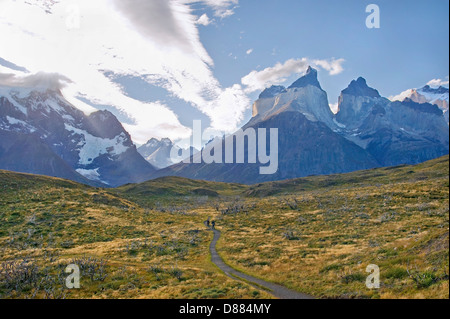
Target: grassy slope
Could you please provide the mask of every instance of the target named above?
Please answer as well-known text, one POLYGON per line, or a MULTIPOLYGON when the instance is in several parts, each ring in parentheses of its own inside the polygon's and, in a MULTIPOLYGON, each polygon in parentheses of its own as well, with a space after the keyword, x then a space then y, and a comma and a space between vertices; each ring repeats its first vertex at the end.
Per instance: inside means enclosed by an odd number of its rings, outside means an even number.
POLYGON ((314 177, 287 182, 264 184, 252 187, 248 193, 253 196, 270 193, 279 194, 274 196, 264 196, 248 214, 238 217, 224 216, 222 220, 224 238, 219 249, 228 263, 243 271, 319 297, 362 298, 448 298, 448 275, 449 259, 448 255, 449 213, 449 165, 448 156, 419 166, 383 169, 326 177, 314 177), (380 266, 382 286, 380 290, 370 290, 365 287, 366 268, 370 263, 380 266))
POLYGON ((268 298, 265 293, 256 291, 248 285, 235 282, 216 270, 209 260, 208 245, 213 235, 204 230, 202 221, 207 218, 185 205, 182 211, 172 208, 170 212, 145 209, 106 190, 93 188, 57 179, 0 171, 0 264, 0 298, 31 298, 60 297, 62 293, 68 293, 67 298, 225 298, 268 298), (86 256, 107 261, 103 270, 100 262, 86 260, 82 263, 87 269, 82 271, 81 290, 66 291, 62 289, 65 276, 62 270, 75 259, 86 256), (5 282, 6 261, 22 262, 28 260, 23 267, 16 267, 12 281, 5 282), (22 280, 24 271, 30 271, 37 267, 35 279, 22 285, 18 291, 13 287, 22 280), (107 278, 101 281, 102 274, 107 274, 107 278))
POLYGON ((106 260, 105 272, 109 275, 102 281, 86 273, 82 280, 82 290, 69 292, 68 297, 130 298, 251 298, 268 296, 244 284, 237 283, 224 276, 209 262, 208 249, 211 234, 203 230, 202 222, 209 216, 216 218, 224 236, 218 247, 229 264, 245 272, 321 297, 389 298, 416 297, 448 297, 448 175, 449 156, 417 166, 380 169, 335 176, 321 176, 249 186, 198 181, 170 177, 135 185, 128 185, 112 190, 94 188, 58 179, 0 171, 0 239, 1 261, 29 258, 38 266, 38 276, 43 283, 37 288, 31 283, 17 292, 0 285, 0 296, 13 298, 28 296, 45 297, 45 286, 62 287, 61 283, 56 284, 49 279, 62 280, 59 271, 73 258, 86 255, 106 260), (365 288, 365 266, 376 263, 381 268, 382 288, 376 292, 365 288))

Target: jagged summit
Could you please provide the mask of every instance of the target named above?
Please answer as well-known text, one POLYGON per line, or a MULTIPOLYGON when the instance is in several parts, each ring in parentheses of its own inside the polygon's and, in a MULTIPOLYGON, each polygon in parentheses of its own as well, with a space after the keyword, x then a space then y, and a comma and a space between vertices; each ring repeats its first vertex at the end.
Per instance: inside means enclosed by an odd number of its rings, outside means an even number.
POLYGON ((168 138, 163 138, 159 140, 155 138, 151 138, 146 144, 138 148, 138 151, 150 164, 159 169, 166 168, 176 163, 172 159, 171 153, 174 147, 177 150, 178 154, 184 153, 189 150, 189 154, 194 154, 198 151, 192 147, 188 149, 181 149, 178 145, 174 144, 172 140, 168 138))
POLYGON ((253 104, 253 117, 249 125, 254 125, 259 122, 267 120, 271 117, 276 116, 282 113, 301 113, 309 120, 316 122, 321 122, 325 123, 334 129, 336 125, 333 121, 333 114, 330 109, 327 94, 321 87, 318 80, 318 71, 309 66, 305 75, 295 82, 290 88, 286 89, 281 86, 273 86, 263 92, 258 100, 253 104))
MULTIPOLYGON (((318 71, 310 66, 309 66, 304 76, 303 76, 293 83, 288 89, 303 88, 311 85, 316 87, 322 90, 321 86, 318 80, 318 71)), ((267 88, 259 95, 259 99, 268 99, 273 98, 281 94, 288 92, 285 86, 273 85, 271 87, 267 88)))
POLYGON ((322 89, 318 80, 318 74, 317 70, 309 66, 304 76, 300 78, 292 84, 289 88, 289 89, 298 88, 302 88, 307 86, 310 85, 317 87, 320 89, 322 89))
POLYGON ((128 132, 126 132, 120 122, 110 111, 106 110, 99 110, 87 116, 85 126, 91 131, 98 137, 112 139, 119 135, 123 133, 126 135, 128 141, 126 146, 132 146, 131 138, 128 132))
POLYGON ((419 90, 427 93, 438 94, 447 94, 449 93, 449 89, 442 86, 441 86, 438 88, 432 88, 428 85, 419 90))
POLYGON ((428 103, 419 103, 409 98, 407 98, 402 102, 398 102, 400 101, 393 102, 394 107, 395 106, 399 104, 399 103, 414 110, 418 112, 434 114, 434 115, 441 116, 443 115, 443 111, 436 105, 428 103))
POLYGON ((138 154, 129 134, 118 120, 110 111, 100 110, 87 115, 68 102, 57 90, 53 90, 16 87, 0 87, 0 168, 10 170, 66 178, 92 185, 108 185, 113 187, 129 183, 145 181, 155 169, 138 154))
POLYGON ((272 98, 282 93, 284 93, 286 92, 286 88, 283 86, 278 86, 272 85, 271 87, 266 89, 260 94, 259 99, 272 98))
POLYGON ((369 87, 365 79, 361 77, 360 76, 357 80, 353 80, 348 87, 348 88, 342 91, 342 94, 357 96, 362 96, 374 98, 380 98, 381 96, 377 90, 369 87))

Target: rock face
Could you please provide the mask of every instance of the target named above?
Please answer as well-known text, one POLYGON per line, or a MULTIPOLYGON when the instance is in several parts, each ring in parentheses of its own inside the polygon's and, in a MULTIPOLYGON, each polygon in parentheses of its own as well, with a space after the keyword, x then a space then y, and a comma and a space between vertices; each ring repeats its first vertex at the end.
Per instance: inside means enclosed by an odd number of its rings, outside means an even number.
MULTIPOLYGON (((155 177, 168 176, 172 175, 196 179, 234 183, 251 184, 269 181, 281 180, 312 175, 318 175, 349 172, 360 169, 367 169, 377 167, 377 162, 363 149, 334 132, 322 122, 309 120, 305 115, 296 111, 286 111, 274 115, 264 121, 260 121, 251 126, 246 126, 245 129, 251 127, 255 129, 262 128, 279 128, 279 168, 275 175, 261 175, 259 169, 260 165, 248 164, 178 164, 157 172, 155 177)), ((248 147, 244 150, 247 154, 248 147)))
POLYGON ((342 93, 339 99, 339 112, 335 115, 331 112, 326 92, 322 90, 317 78, 317 71, 310 67, 305 75, 288 88, 274 86, 264 91, 253 105, 253 117, 243 129, 252 128, 279 128, 279 168, 275 175, 260 175, 259 164, 177 164, 157 172, 154 177, 173 175, 197 179, 250 184, 315 175, 341 173, 383 166, 418 163, 448 154, 449 150, 449 139, 448 126, 441 111, 437 106, 429 104, 420 104, 410 100, 394 103, 380 95, 378 91, 368 86, 365 79, 359 78, 351 83, 342 93))
MULTIPOLYGON (((114 115, 104 110, 86 115, 68 103, 60 92, 48 90, 0 87, 0 169, 62 177, 87 184, 117 186, 128 183, 136 183, 163 176, 180 176, 189 178, 250 184, 308 176, 348 172, 376 167, 418 163, 449 154, 449 129, 443 111, 435 102, 449 93, 442 88, 437 90, 427 87, 416 91, 419 95, 393 102, 383 97, 362 78, 355 80, 340 94, 338 114, 333 114, 330 109, 327 94, 321 87, 316 70, 309 68, 305 75, 288 87, 274 86, 265 90, 254 104, 253 118, 242 129, 277 128, 279 136, 278 171, 272 175, 261 175, 260 169, 264 164, 206 164, 172 164, 169 154, 174 144, 168 139, 159 140, 153 139, 137 150, 129 135, 114 115), (150 163, 162 169, 157 171, 150 163)), ((253 150, 246 142, 243 151, 253 150)), ((207 147, 220 143, 214 140, 207 147)))
POLYGON ((441 86, 437 88, 432 88, 428 85, 416 91, 416 96, 412 96, 410 99, 418 103, 425 103, 425 102, 436 105, 445 113, 447 113, 447 117, 448 119, 449 103, 449 89, 441 86), (414 99, 417 98, 417 100, 414 99))
POLYGON ((98 111, 87 116, 69 103, 64 98, 58 91, 18 88, 4 88, 0 89, 0 168, 28 173, 33 173, 66 178, 94 185, 101 185, 118 186, 127 183, 145 181, 156 170, 139 155, 129 135, 114 115, 107 111, 98 111))
MULTIPOLYGON (((327 93, 323 91, 317 78, 317 71, 309 67, 306 75, 302 77, 298 80, 286 90, 281 90, 279 94, 266 98, 261 98, 254 103, 253 110, 253 117, 248 125, 252 126, 273 116, 285 112, 300 112, 309 120, 322 122, 332 128, 336 126, 333 120, 333 114, 329 106, 327 93)), ((263 96, 271 96, 266 94, 263 96)))
POLYGON ((100 186, 101 184, 89 180, 75 171, 71 166, 54 153, 50 147, 40 140, 38 136, 30 134, 0 130, 0 168, 5 170, 43 175, 63 178, 90 185, 100 186))
POLYGON ((322 90, 321 86, 318 80, 318 75, 317 70, 314 69, 310 67, 308 67, 308 68, 305 75, 293 83, 289 88, 289 89, 302 88, 306 87, 311 86, 317 87, 318 89, 322 90))
POLYGON ((342 91, 340 98, 339 96, 338 112, 335 117, 336 121, 340 123, 340 126, 352 130, 362 125, 364 121, 371 112, 374 106, 381 106, 389 104, 389 100, 381 97, 378 91, 368 87, 366 80, 360 77, 357 81, 352 81, 348 88, 342 91))
POLYGON ((283 86, 271 86, 271 87, 266 89, 260 94, 259 99, 273 98, 274 97, 282 93, 284 93, 286 92, 286 88, 283 86))
POLYGON ((335 117, 340 128, 339 133, 364 149, 375 158, 381 166, 388 166, 402 164, 415 164, 447 154, 449 149, 449 138, 448 127, 442 112, 437 106, 426 103, 420 104, 408 99, 402 102, 393 102, 381 97, 377 91, 369 87, 364 79, 360 78, 350 84, 349 88, 343 91, 339 99, 339 110, 335 117))
POLYGON ((358 79, 351 82, 347 89, 343 90, 342 93, 344 95, 349 95, 359 97, 359 96, 373 98, 379 98, 381 97, 378 91, 374 89, 369 87, 365 79, 361 77, 358 78, 358 79))
POLYGON ((433 88, 427 85, 420 89, 415 89, 407 90, 397 97, 395 99, 400 101, 404 101, 408 99, 421 104, 425 103, 429 103, 438 106, 443 112, 448 125, 449 123, 449 89, 441 86, 437 88, 433 88))

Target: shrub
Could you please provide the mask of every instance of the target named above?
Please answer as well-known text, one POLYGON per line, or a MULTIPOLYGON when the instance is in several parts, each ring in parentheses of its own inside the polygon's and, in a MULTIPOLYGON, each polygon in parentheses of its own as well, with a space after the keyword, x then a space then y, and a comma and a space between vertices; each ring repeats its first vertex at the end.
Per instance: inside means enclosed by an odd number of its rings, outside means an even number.
POLYGON ((90 278, 92 282, 97 281, 104 281, 108 275, 107 276, 106 269, 106 261, 102 259, 98 259, 90 257, 82 257, 71 260, 71 264, 77 265, 80 269, 81 276, 86 276, 90 278))
POLYGON ((385 277, 388 279, 401 279, 405 278, 409 276, 407 270, 402 268, 391 268, 393 269, 389 269, 385 274, 385 277))
POLYGON ((37 286, 40 277, 39 273, 39 269, 34 260, 24 259, 20 261, 16 260, 4 262, 0 265, 0 285, 3 289, 20 291, 23 290, 27 290, 37 286))
POLYGON ((363 282, 366 280, 366 276, 360 273, 352 273, 350 274, 345 274, 341 276, 341 282, 345 284, 348 284, 354 282, 363 282))
POLYGON ((342 266, 337 264, 330 264, 332 265, 328 265, 324 267, 320 270, 320 273, 326 273, 333 270, 338 270, 342 268, 342 266))
POLYGON ((426 272, 413 271, 407 270, 407 272, 412 280, 413 280, 419 290, 420 289, 427 288, 439 281, 439 278, 434 273, 426 271, 426 272))
POLYGON ((181 281, 182 279, 183 274, 182 270, 178 269, 179 268, 172 267, 172 269, 168 271, 168 275, 169 274, 175 278, 181 281))

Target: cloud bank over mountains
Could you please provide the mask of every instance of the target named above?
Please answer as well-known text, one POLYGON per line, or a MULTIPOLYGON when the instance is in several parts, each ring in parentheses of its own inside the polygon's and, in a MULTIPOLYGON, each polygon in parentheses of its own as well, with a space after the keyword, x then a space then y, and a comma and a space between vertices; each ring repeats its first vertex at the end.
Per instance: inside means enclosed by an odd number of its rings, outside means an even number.
POLYGON ((449 77, 447 76, 445 80, 441 79, 433 79, 426 84, 432 87, 438 87, 443 86, 448 88, 449 86, 449 77))
POLYGON ((72 81, 64 76, 60 74, 56 73, 52 73, 38 72, 39 73, 24 76, 20 76, 16 74, 9 73, 0 73, 0 86, 24 88, 30 88, 28 87, 47 89, 53 90, 55 91, 60 90, 67 86, 72 81))
POLYGON ((300 59, 290 59, 283 63, 277 63, 275 66, 267 68, 261 71, 253 71, 244 77, 242 79, 242 84, 246 86, 246 92, 252 92, 264 89, 273 85, 278 85, 284 83, 291 76, 295 74, 304 74, 309 66, 313 66, 320 67, 329 72, 330 75, 337 75, 343 71, 343 67, 342 64, 346 61, 343 59, 317 60, 311 60, 307 58, 302 58, 300 59))
POLYGON ((316 60, 312 59, 292 59, 260 71, 252 71, 239 82, 224 88, 214 74, 214 62, 200 39, 199 28, 232 16, 239 5, 238 0, 99 0, 93 1, 85 0, 71 1, 5 0, 0 3, 0 32, 8 45, 1 45, 0 54, 1 59, 25 68, 31 73, 26 73, 16 68, 0 67, 2 85, 33 86, 37 82, 60 88, 67 99, 82 110, 90 110, 86 102, 100 108, 105 105, 113 107, 128 119, 123 124, 136 143, 144 143, 151 137, 168 137, 174 140, 186 138, 191 135, 191 128, 181 125, 178 114, 169 105, 157 99, 149 102, 131 98, 127 93, 127 88, 115 82, 114 78, 122 76, 134 77, 144 80, 148 85, 163 88, 167 94, 187 103, 208 117, 213 130, 232 132, 241 125, 246 111, 251 108, 250 94, 269 85, 281 83, 291 75, 304 73, 308 64, 320 67, 333 75, 342 72, 343 59, 316 60))

